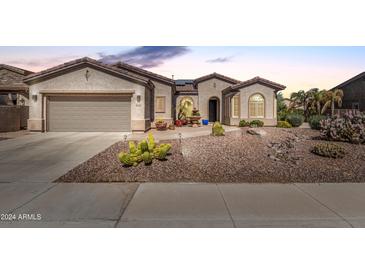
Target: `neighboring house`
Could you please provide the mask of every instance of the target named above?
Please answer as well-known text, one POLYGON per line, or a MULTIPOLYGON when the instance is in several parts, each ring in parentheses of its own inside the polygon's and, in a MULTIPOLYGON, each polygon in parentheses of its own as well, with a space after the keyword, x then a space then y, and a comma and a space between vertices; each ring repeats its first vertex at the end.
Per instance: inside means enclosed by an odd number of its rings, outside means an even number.
POLYGON ((28 123, 28 129, 35 131, 119 131, 123 132, 138 131, 145 131, 151 128, 156 119, 163 119, 171 123, 176 119, 180 103, 184 100, 190 100, 193 106, 199 110, 203 119, 208 119, 212 122, 221 121, 229 125, 237 125, 240 119, 252 120, 257 119, 263 120, 266 125, 276 125, 276 93, 285 88, 285 86, 257 77, 247 81, 243 82, 215 73, 204 76, 194 80, 174 80, 121 62, 113 65, 106 65, 90 58, 82 58, 27 76, 23 81, 28 85, 31 98, 30 103, 30 117, 28 123))
POLYGON ((7 65, 3 64, 0 64, 0 105, 28 105, 29 94, 28 93, 28 86, 23 82, 23 78, 33 72, 12 66, 7 65))
POLYGON ((363 72, 346 81, 338 85, 331 90, 339 89, 343 90, 344 95, 342 105, 339 109, 353 109, 363 111, 365 111, 365 72, 363 72))

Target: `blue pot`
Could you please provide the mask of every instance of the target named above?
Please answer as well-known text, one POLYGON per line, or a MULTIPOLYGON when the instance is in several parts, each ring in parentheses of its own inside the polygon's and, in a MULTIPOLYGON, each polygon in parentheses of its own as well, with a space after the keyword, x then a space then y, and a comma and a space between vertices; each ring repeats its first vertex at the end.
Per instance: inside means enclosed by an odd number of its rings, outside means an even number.
POLYGON ((203 125, 208 125, 209 121, 207 119, 203 119, 202 122, 203 125))

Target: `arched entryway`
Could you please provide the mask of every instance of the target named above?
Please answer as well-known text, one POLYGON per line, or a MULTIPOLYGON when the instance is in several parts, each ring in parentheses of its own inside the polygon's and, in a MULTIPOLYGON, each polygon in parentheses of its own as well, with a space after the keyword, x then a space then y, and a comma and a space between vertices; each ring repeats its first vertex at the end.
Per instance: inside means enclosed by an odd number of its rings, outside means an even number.
POLYGON ((221 121, 220 120, 220 101, 218 97, 212 97, 209 99, 208 106, 208 116, 209 122, 221 121))

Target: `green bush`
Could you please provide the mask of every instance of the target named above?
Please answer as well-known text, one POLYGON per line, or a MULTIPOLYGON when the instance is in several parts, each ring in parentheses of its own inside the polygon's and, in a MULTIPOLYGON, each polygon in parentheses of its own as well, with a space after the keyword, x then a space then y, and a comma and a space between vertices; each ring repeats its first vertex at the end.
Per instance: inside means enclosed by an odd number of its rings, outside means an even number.
POLYGON ((313 129, 317 130, 321 129, 321 124, 320 122, 325 119, 326 119, 326 116, 320 115, 312 115, 314 116, 310 116, 308 120, 309 124, 312 130, 313 129))
POLYGON ((285 121, 288 114, 288 111, 286 110, 281 110, 283 111, 279 111, 277 114, 277 120, 280 121, 285 121))
POLYGON ((250 123, 249 122, 244 120, 240 120, 239 123, 239 127, 244 127, 249 126, 250 123))
POLYGON ((294 127, 299 127, 304 121, 304 116, 300 114, 293 113, 288 115, 287 114, 286 121, 288 122, 294 127))
POLYGON ((212 135, 215 136, 224 136, 225 131, 223 127, 220 123, 221 122, 216 121, 216 123, 215 121, 212 127, 212 135))
POLYGON ((278 121, 277 126, 279 128, 291 128, 292 126, 289 122, 285 121, 278 121))
POLYGON ((311 150, 311 152, 320 156, 332 158, 343 158, 345 154, 344 148, 340 146, 335 144, 330 144, 326 143, 328 144, 316 144, 311 150))
POLYGON ((125 166, 136 166, 143 161, 147 165, 151 164, 154 158, 160 160, 165 160, 171 148, 171 144, 163 144, 156 146, 154 138, 152 134, 150 133, 147 138, 147 141, 143 140, 137 144, 137 148, 134 141, 129 141, 129 152, 119 152, 118 157, 119 161, 125 166))
POLYGON ((264 126, 264 122, 260 120, 253 120, 249 123, 250 127, 262 127, 264 126))

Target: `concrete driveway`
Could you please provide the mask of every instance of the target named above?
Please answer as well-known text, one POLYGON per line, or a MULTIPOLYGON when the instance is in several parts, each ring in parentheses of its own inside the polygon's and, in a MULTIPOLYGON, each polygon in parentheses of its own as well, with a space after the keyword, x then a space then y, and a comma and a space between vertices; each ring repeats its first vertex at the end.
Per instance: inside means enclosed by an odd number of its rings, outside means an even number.
POLYGON ((102 151, 119 140, 123 138, 121 133, 36 133, 12 139, 0 141, 0 183, 9 182, 27 183, 36 182, 51 182, 94 155, 102 151))

